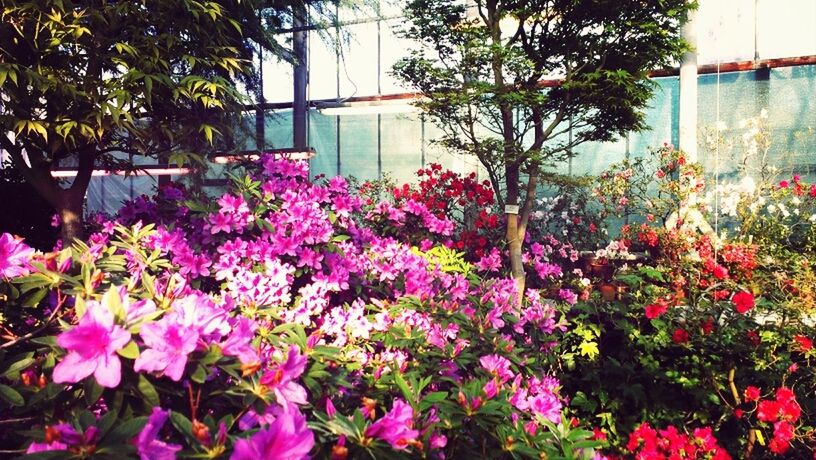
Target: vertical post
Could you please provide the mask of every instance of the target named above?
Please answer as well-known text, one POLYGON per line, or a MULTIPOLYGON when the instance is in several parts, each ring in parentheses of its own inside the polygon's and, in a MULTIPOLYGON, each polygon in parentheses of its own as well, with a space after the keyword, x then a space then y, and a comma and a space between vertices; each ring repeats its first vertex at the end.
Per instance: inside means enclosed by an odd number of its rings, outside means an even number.
MULTIPOLYGON (((381 60, 382 56, 381 35, 381 5, 379 1, 377 3, 377 20, 376 24, 377 28, 377 94, 379 97, 382 93, 381 76, 381 60)), ((377 153, 378 179, 382 179, 382 115, 378 113, 377 116, 377 153)))
POLYGON ((697 40, 696 11, 690 11, 688 21, 683 27, 683 38, 693 47, 690 51, 684 54, 680 68, 679 126, 679 148, 685 152, 688 160, 692 162, 698 161, 697 148, 697 99, 698 95, 697 68, 697 57, 696 52, 697 40))
MULTIPOLYGON (((339 102, 340 99, 340 63, 341 53, 340 42, 339 11, 339 2, 335 6, 335 40, 336 88, 336 97, 339 102)), ((340 115, 335 115, 336 141, 336 174, 341 176, 341 119, 340 115)))
POLYGON ((307 145, 307 107, 306 92, 308 81, 307 51, 306 30, 306 7, 302 1, 296 1, 293 5, 293 39, 294 71, 293 118, 293 147, 297 149, 305 149, 307 145))
POLYGON ((257 103, 255 111, 255 130, 256 150, 261 151, 265 150, 265 108, 264 110, 265 99, 263 89, 264 80, 263 79, 263 51, 259 47, 259 52, 258 56, 259 60, 259 87, 257 95, 257 103))

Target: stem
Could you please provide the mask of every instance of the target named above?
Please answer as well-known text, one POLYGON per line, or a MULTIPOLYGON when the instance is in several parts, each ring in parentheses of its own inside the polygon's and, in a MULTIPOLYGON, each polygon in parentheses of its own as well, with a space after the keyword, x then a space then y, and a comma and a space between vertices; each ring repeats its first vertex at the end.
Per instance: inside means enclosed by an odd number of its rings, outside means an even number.
POLYGON ((735 368, 730 368, 728 375, 728 382, 731 392, 736 404, 737 405, 741 404, 741 400, 734 381, 735 372, 735 368))
POLYGON ((62 296, 60 291, 58 289, 57 297, 58 295, 58 303, 43 325, 35 330, 8 342, 0 345, 0 349, 8 348, 22 341, 28 340, 38 334, 49 326, 63 307, 66 298, 62 296))

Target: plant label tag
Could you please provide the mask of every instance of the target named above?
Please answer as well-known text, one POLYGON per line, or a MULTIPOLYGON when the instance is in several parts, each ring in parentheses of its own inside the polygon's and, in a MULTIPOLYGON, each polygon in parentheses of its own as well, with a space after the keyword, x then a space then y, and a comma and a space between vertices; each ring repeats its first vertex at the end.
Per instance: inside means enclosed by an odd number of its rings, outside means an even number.
POLYGON ((517 205, 505 205, 504 212, 505 210, 505 214, 513 214, 517 215, 519 212, 519 206, 517 205))

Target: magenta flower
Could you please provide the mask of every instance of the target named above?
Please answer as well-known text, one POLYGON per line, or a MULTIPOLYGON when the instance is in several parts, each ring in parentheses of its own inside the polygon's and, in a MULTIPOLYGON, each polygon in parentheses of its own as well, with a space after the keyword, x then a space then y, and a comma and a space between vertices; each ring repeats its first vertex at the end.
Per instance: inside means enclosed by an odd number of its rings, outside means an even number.
POLYGON ((149 348, 143 351, 135 361, 134 370, 151 372, 158 371, 172 380, 179 381, 183 374, 189 354, 196 349, 199 334, 196 329, 180 324, 168 316, 157 322, 146 324, 140 329, 140 335, 145 343, 149 348))
POLYGON ((35 251, 20 240, 8 233, 4 233, 0 235, 0 278, 12 278, 29 274, 26 264, 28 260, 35 251))
POLYGON ((227 356, 235 356, 244 364, 256 363, 260 360, 257 349, 251 344, 254 337, 254 332, 257 326, 253 321, 243 316, 239 316, 232 321, 232 330, 229 336, 220 344, 223 354, 227 356))
POLYGON ((403 450, 416 440, 419 435, 418 431, 413 429, 413 411, 412 407, 402 400, 396 399, 390 412, 368 427, 365 432, 365 437, 378 438, 384 440, 390 444, 394 449, 403 450))
POLYGON ((158 439, 158 434, 169 416, 169 411, 163 410, 159 407, 154 407, 146 425, 139 434, 136 439, 136 447, 141 460, 172 460, 176 458, 176 452, 181 450, 181 446, 174 444, 168 444, 158 439))
POLYGON ((294 407, 281 413, 267 428, 259 431, 249 439, 239 439, 235 444, 231 460, 260 460, 264 459, 287 460, 296 460, 307 459, 309 453, 314 445, 314 434, 307 426, 305 417, 294 407))
POLYGON ((307 398, 305 389, 294 381, 304 372, 307 361, 306 356, 300 354, 298 347, 292 346, 289 350, 287 358, 285 362, 277 364, 270 368, 260 379, 260 383, 268 387, 276 396, 277 402, 283 406, 287 406, 288 403, 301 404, 306 404, 307 398))
POLYGON ((57 336, 57 344, 69 351, 64 359, 55 366, 53 373, 53 382, 58 383, 76 383, 92 374, 101 386, 111 388, 118 386, 121 378, 121 362, 115 351, 124 347, 131 339, 131 334, 119 326, 114 324, 113 314, 106 308, 95 302, 89 302, 85 313, 77 326, 57 336))
POLYGON ((493 354, 491 355, 487 355, 480 358, 480 363, 484 369, 486 369, 490 374, 499 379, 503 383, 513 378, 514 374, 510 369, 511 364, 508 359, 498 355, 493 354))

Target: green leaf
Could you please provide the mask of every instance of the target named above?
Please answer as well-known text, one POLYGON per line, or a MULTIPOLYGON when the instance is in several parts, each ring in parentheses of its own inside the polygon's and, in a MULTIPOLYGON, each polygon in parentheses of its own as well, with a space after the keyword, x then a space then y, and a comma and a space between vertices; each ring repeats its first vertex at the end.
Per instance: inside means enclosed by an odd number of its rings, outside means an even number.
POLYGON ((102 440, 101 445, 114 445, 126 443, 135 437, 144 427, 147 423, 149 417, 141 416, 126 421, 112 429, 102 440))
POLYGON ((135 341, 131 341, 123 348, 116 351, 121 356, 125 358, 132 359, 137 359, 139 355, 139 349, 135 341))
POLYGON ((192 442, 198 442, 195 438, 192 433, 192 423, 187 417, 180 413, 175 411, 171 411, 170 416, 171 422, 175 428, 192 442))
POLYGON ((23 406, 25 403, 24 399, 21 394, 11 387, 6 385, 0 384, 0 398, 1 398, 13 406, 23 406))
POLYGON ((126 317, 126 314, 118 288, 111 286, 103 296, 101 301, 102 305, 106 306, 116 319, 124 321, 126 317))
POLYGON ((34 364, 33 353, 27 353, 20 355, 16 356, 11 360, 18 359, 7 368, 2 375, 4 377, 9 378, 13 380, 15 379, 17 374, 31 365, 34 364), (10 378, 14 376, 15 378, 10 378))
POLYGON ((140 374, 139 379, 137 386, 139 392, 144 398, 147 403, 154 407, 159 406, 160 402, 159 396, 154 386, 144 375, 140 374))
POLYGON ((190 378, 195 382, 202 384, 206 381, 207 375, 206 369, 202 365, 198 365, 193 373, 190 378))
POLYGON ((94 404, 101 396, 104 390, 104 388, 97 383, 95 379, 88 378, 83 382, 85 402, 90 406, 94 404))
POLYGON ((401 372, 396 372, 394 375, 394 380, 398 388, 400 389, 407 401, 413 405, 414 403, 414 397, 413 392, 403 377, 401 372))

